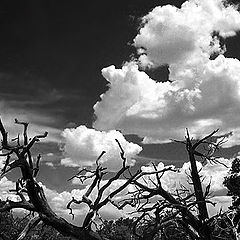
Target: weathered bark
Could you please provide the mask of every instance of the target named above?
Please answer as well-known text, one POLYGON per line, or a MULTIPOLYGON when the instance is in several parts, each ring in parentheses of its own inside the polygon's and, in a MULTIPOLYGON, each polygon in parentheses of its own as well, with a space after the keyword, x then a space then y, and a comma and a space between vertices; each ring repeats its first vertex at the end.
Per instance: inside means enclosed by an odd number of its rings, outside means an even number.
POLYGON ((189 159, 191 166, 191 172, 190 172, 195 194, 197 206, 198 206, 198 217, 201 223, 200 227, 197 231, 207 240, 211 240, 211 233, 209 228, 207 224, 206 225, 206 220, 209 219, 209 218, 206 201, 206 197, 203 191, 202 186, 201 178, 199 174, 199 170, 197 169, 197 165, 195 157, 195 155, 200 156, 204 158, 207 158, 207 156, 203 154, 198 152, 196 149, 198 146, 204 143, 208 143, 207 140, 213 136, 218 130, 214 131, 210 134, 202 139, 198 141, 194 144, 192 144, 188 130, 187 131, 186 144, 186 148, 188 153, 189 159))
MULTIPOLYGON (((206 197, 208 196, 211 182, 207 187, 204 193, 202 186, 202 181, 201 177, 197 168, 197 164, 195 156, 200 156, 205 162, 206 160, 216 162, 213 155, 214 151, 210 150, 203 153, 197 152, 197 147, 202 144, 214 146, 216 150, 224 141, 225 135, 218 137, 219 138, 224 138, 214 143, 211 138, 218 130, 213 131, 212 133, 203 138, 198 141, 191 141, 188 130, 187 131, 186 141, 180 141, 174 140, 175 142, 179 142, 185 145, 188 155, 191 167, 189 176, 191 180, 194 189, 193 193, 189 191, 188 195, 184 197, 180 196, 178 193, 175 195, 166 190, 162 187, 161 180, 161 176, 165 173, 163 172, 159 174, 155 165, 153 163, 156 173, 156 178, 157 182, 153 183, 154 187, 150 187, 146 184, 136 181, 140 178, 133 179, 133 183, 138 187, 138 194, 135 194, 138 198, 142 196, 142 201, 147 199, 150 203, 150 198, 161 195, 160 196, 164 199, 163 203, 159 203, 158 207, 162 209, 160 210, 171 208, 178 214, 180 213, 182 220, 185 225, 183 225, 189 233, 193 239, 212 240, 210 228, 208 225, 208 219, 209 219, 207 207, 206 197), (193 214, 191 209, 194 205, 198 211, 197 215, 193 214), (186 202, 186 199, 191 200, 186 202), (194 200, 191 198, 195 196, 194 200)), ((144 208, 146 209, 141 209, 141 207, 137 207, 143 212, 149 212, 155 209, 149 207, 144 208)), ((184 192, 188 191, 187 189, 183 188, 184 192)), ((140 201, 137 201, 137 204, 141 205, 140 201)), ((169 171, 172 169, 167 169, 164 171, 169 171)), ((143 207, 145 203, 144 202, 142 205, 143 207)), ((152 173, 146 173, 150 175, 152 173)))
POLYGON ((203 192, 201 180, 199 175, 194 154, 194 150, 192 148, 191 140, 187 139, 188 143, 188 153, 191 166, 191 176, 194 188, 194 190, 198 207, 199 215, 199 219, 202 221, 206 221, 204 220, 208 219, 208 213, 206 203, 203 192))

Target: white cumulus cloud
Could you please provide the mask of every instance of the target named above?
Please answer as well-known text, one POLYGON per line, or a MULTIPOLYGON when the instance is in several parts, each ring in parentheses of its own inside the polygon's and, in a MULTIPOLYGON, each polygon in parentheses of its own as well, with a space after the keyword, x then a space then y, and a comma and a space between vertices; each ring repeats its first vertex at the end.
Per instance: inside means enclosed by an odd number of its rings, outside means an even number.
MULTIPOLYGON (((48 188, 44 185, 42 185, 43 188, 48 201, 53 210, 58 214, 68 220, 72 221, 72 215, 69 215, 70 210, 66 208, 67 204, 73 197, 78 200, 81 200, 83 196, 89 188, 90 183, 82 189, 74 189, 70 191, 64 191, 60 193, 54 190, 48 188)), ((102 218, 107 219, 116 219, 125 216, 126 213, 124 211, 120 211, 109 203, 101 208, 99 212, 102 218)), ((81 225, 89 209, 86 204, 71 204, 75 217, 73 222, 81 225)), ((113 182, 104 192, 102 199, 103 200, 112 192, 117 189, 125 183, 125 180, 120 179, 113 182)), ((125 197, 130 186, 129 186, 112 199, 114 200, 120 200, 125 197)), ((90 194, 89 198, 94 202, 98 195, 97 189, 93 189, 95 190, 90 194)), ((100 187, 107 183, 107 179, 101 182, 100 187)))
POLYGON ((240 13, 232 6, 226 6, 222 0, 191 0, 184 2, 180 9, 170 5, 155 8, 147 15, 143 19, 144 26, 140 29, 139 33, 134 40, 134 44, 142 55, 140 58, 143 64, 147 63, 156 66, 163 64, 170 64, 183 65, 187 64, 200 56, 206 56, 213 51, 221 51, 220 47, 217 40, 212 39, 212 34, 214 31, 219 33, 222 37, 233 36, 240 28, 240 13))
MULTIPOLYGON (((228 174, 231 164, 231 160, 220 158, 217 160, 223 164, 208 163, 204 165, 197 161, 197 167, 200 172, 202 183, 202 187, 204 192, 211 181, 211 183, 209 199, 216 204, 215 208, 208 202, 209 215, 212 216, 218 213, 221 207, 225 210, 231 205, 232 200, 230 196, 227 196, 227 188, 223 185, 224 177, 228 174)), ((180 190, 182 185, 191 192, 194 192, 193 185, 191 184, 190 173, 190 162, 186 162, 177 172, 171 171, 165 172, 161 179, 162 187, 167 191, 171 193, 176 193, 176 190, 180 190)), ((155 188, 154 183, 158 183, 155 175, 146 175, 140 180, 144 185, 147 184, 151 188, 155 188)), ((151 166, 142 166, 142 172, 154 172, 154 167, 150 165, 151 166)), ((166 166, 161 162, 156 166, 157 170, 161 170, 166 166)))
POLYGON ((62 134, 64 141, 64 151, 66 158, 61 161, 62 165, 73 166, 91 166, 95 164, 96 160, 104 150, 106 152, 101 158, 99 162, 109 170, 113 171, 121 169, 122 164, 122 160, 120 154, 121 151, 115 139, 116 139, 120 142, 121 146, 125 152, 125 156, 129 165, 133 165, 135 162, 134 157, 143 149, 138 145, 127 141, 122 134, 118 131, 114 130, 106 132, 102 131, 97 131, 93 129, 90 129, 85 126, 80 126, 76 128, 65 129, 62 134))
MULTIPOLYGON (((53 210, 55 212, 60 216, 76 224, 81 225, 84 218, 89 208, 84 204, 79 205, 74 203, 72 206, 75 217, 73 221, 71 215, 69 215, 69 211, 66 207, 68 203, 73 197, 80 201, 92 182, 88 181, 87 185, 82 189, 74 189, 70 191, 64 191, 59 193, 55 190, 50 189, 43 184, 39 183, 43 188, 49 204, 53 210)), ((204 166, 199 162, 197 162, 198 170, 202 169, 200 172, 204 179, 203 184, 203 189, 205 189, 211 178, 211 186, 210 191, 212 192, 212 196, 211 200, 217 204, 215 208, 209 204, 208 205, 210 215, 212 216, 218 213, 222 206, 225 211, 231 204, 231 197, 225 195, 227 191, 223 184, 224 175, 225 177, 229 169, 220 164, 212 164, 208 163, 204 166)), ((186 173, 189 174, 190 163, 188 162, 181 167, 178 172, 168 171, 161 177, 162 187, 166 190, 172 193, 178 188, 179 189, 180 184, 193 191, 192 185, 190 185, 186 173)), ((0 199, 5 200, 8 198, 15 201, 20 201, 19 197, 13 193, 9 192, 9 189, 14 189, 16 184, 4 176, 4 177, 0 179, 0 199)), ((100 213, 103 218, 112 219, 122 216, 126 216, 129 212, 133 211, 133 208, 126 208, 121 211, 107 203, 100 211, 100 213)), ((123 185, 127 181, 124 179, 117 179, 103 192, 102 200, 109 196, 109 194, 123 185)), ((134 185, 128 185, 126 188, 113 198, 116 203, 124 199, 128 198, 127 193, 135 190, 134 185)), ((157 183, 155 176, 151 174, 151 181, 148 177, 144 176, 145 181, 142 179, 138 180, 144 184, 148 184, 149 187, 155 188, 153 182, 157 183)), ((154 171, 153 166, 142 166, 142 172, 150 172, 154 171)), ((96 188, 90 195, 89 198, 93 201, 96 199, 98 192, 96 188)), ((217 159, 229 167, 231 166, 231 161, 226 159, 217 159)), ((163 163, 158 163, 157 168, 159 171, 165 167, 163 163)), ((104 180, 100 183, 100 187, 107 183, 108 180, 104 180)))
POLYGON ((233 131, 233 135, 226 146, 231 146, 239 143, 240 124, 240 60, 232 58, 225 58, 224 49, 219 42, 218 37, 213 35, 214 31, 224 38, 234 36, 236 31, 240 30, 240 13, 233 7, 219 0, 201 1, 191 0, 184 3, 180 9, 169 5, 155 8, 143 19, 144 23, 134 41, 134 45, 139 49, 140 57, 139 56, 140 65, 146 67, 156 67, 166 63, 169 65, 170 79, 174 82, 157 82, 140 69, 136 62, 127 63, 120 69, 110 66, 103 69, 102 74, 108 82, 109 89, 99 97, 102 99, 93 106, 97 118, 94 124, 95 129, 104 130, 119 129, 125 134, 136 134, 144 138, 144 143, 160 143, 167 142, 171 139, 182 138, 185 134, 184 129, 188 127, 193 137, 200 137, 217 128, 221 128, 220 134, 233 131), (219 56, 214 59, 210 58, 211 54, 217 52, 219 56))
MULTIPOLYGON (((217 159, 220 163, 214 164, 216 163, 208 163, 204 165, 199 162, 195 162, 197 163, 197 167, 200 172, 200 177, 201 175, 203 189, 206 189, 207 185, 211 182, 210 192, 212 192, 214 196, 226 195, 227 191, 223 184, 224 178, 228 173, 231 166, 231 160, 226 159, 222 158, 217 159)), ((190 162, 186 162, 178 171, 169 171, 165 172, 161 179, 162 187, 169 192, 173 192, 182 187, 180 186, 182 185, 189 189, 193 191, 193 186, 188 176, 190 176, 190 171, 191 167, 190 162)), ((143 177, 142 181, 143 183, 147 182, 149 185, 149 187, 154 187, 154 184, 151 182, 157 182, 155 175, 148 175, 143 177)), ((151 166, 142 166, 141 168, 143 172, 154 172, 154 167, 150 165, 151 166)), ((161 161, 157 166, 157 170, 161 170, 169 166, 165 166, 161 161)), ((171 167, 174 168, 174 166, 171 167)))

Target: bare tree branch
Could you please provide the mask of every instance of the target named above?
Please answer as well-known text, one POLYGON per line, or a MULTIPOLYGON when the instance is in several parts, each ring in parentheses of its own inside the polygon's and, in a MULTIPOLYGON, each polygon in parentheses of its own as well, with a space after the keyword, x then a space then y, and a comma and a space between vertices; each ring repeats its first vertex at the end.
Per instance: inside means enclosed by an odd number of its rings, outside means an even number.
POLYGON ((16 202, 9 200, 8 199, 3 207, 0 207, 0 212, 5 212, 13 209, 20 208, 31 211, 36 211, 36 209, 33 204, 30 203, 26 201, 22 202, 16 202))
POLYGON ((38 216, 36 216, 31 219, 30 220, 23 230, 20 234, 18 238, 16 239, 18 240, 22 240, 26 237, 30 230, 36 226, 37 226, 37 225, 41 220, 42 219, 38 216))
POLYGON ((34 169, 31 153, 31 149, 36 142, 40 141, 40 139, 47 137, 47 131, 43 134, 38 135, 34 136, 31 140, 28 140, 27 131, 28 123, 21 122, 15 119, 15 123, 23 125, 24 128, 23 133, 23 144, 20 143, 19 137, 17 137, 17 145, 9 144, 8 139, 8 135, 0 119, 0 132, 2 136, 1 146, 2 145, 1 150, 5 151, 2 155, 7 156, 6 161, 1 174, 5 174, 15 168, 20 168, 22 177, 17 181, 16 185, 16 189, 11 190, 11 192, 14 192, 20 197, 21 201, 17 202, 11 200, 7 200, 4 205, 0 208, 0 212, 8 211, 12 209, 18 208, 22 208, 31 211, 37 212, 39 215, 39 219, 41 219, 44 223, 53 227, 64 235, 68 235, 80 239, 99 240, 101 239, 99 235, 93 231, 84 229, 84 228, 75 226, 55 214, 48 204, 46 197, 42 188, 35 179, 39 170, 39 165, 41 157, 42 156, 38 155, 35 168, 34 169), (24 197, 25 193, 28 198, 28 200, 24 197))

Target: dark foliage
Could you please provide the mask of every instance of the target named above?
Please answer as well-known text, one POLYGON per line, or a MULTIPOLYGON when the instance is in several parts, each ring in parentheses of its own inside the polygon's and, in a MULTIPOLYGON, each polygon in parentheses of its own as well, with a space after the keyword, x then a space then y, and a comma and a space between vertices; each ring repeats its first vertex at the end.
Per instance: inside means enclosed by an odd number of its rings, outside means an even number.
POLYGON ((110 240, 135 240, 139 239, 135 236, 134 236, 132 227, 134 222, 132 219, 128 218, 121 218, 114 221, 113 220, 107 221, 105 220, 100 230, 98 231, 100 235, 101 236, 110 240))
MULTIPOLYGON (((27 224, 28 223, 31 216, 26 215, 28 216, 19 217, 14 214, 11 212, 2 212, 4 213, 0 213, 0 240, 16 240, 27 224)), ((69 240, 72 238, 62 236, 60 233, 50 226, 48 226, 42 223, 39 223, 35 228, 31 229, 29 233, 24 239, 25 240, 38 240, 36 239, 43 240, 69 240)))

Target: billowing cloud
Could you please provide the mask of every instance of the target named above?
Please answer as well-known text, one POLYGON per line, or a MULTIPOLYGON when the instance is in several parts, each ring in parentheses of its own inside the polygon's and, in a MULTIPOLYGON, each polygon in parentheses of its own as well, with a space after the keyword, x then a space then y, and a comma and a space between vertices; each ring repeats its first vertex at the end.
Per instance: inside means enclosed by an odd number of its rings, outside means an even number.
POLYGON ((112 171, 121 169, 122 164, 122 160, 120 156, 121 151, 115 139, 116 139, 120 142, 121 146, 125 152, 125 156, 127 159, 129 165, 133 165, 135 162, 134 157, 143 149, 138 145, 127 141, 122 134, 118 131, 114 130, 106 132, 102 131, 97 131, 93 129, 90 129, 85 126, 80 126, 76 128, 66 129, 62 133, 64 140, 64 151, 66 158, 61 161, 62 165, 73 166, 91 166, 95 164, 96 160, 104 150, 106 153, 100 158, 100 163, 107 168, 112 171))
MULTIPOLYGON (((70 221, 72 221, 72 217, 73 216, 69 215, 69 211, 66 207, 68 203, 72 198, 72 196, 76 198, 76 199, 80 199, 83 195, 85 193, 86 189, 78 190, 80 189, 74 189, 70 192, 66 191, 59 193, 56 191, 48 188, 44 185, 41 182, 40 184, 43 188, 49 204, 55 213, 64 218, 70 221)), ((11 189, 15 189, 15 183, 7 178, 6 176, 5 176, 0 179, 0 200, 4 201, 5 200, 9 199, 16 202, 21 201, 20 197, 13 192, 8 191, 11 189)), ((80 207, 77 205, 73 206, 73 208, 76 215, 75 222, 76 223, 81 224, 83 220, 83 217, 86 213, 88 209, 87 209, 85 205, 81 205, 80 207)), ((25 213, 29 212, 23 209, 15 209, 14 211, 25 213)))
MULTIPOLYGON (((222 164, 208 163, 204 165, 197 161, 197 167, 201 175, 203 191, 205 192, 206 188, 211 181, 209 200, 210 200, 217 205, 214 207, 209 203, 207 204, 208 206, 210 217, 218 213, 221 207, 225 211, 231 204, 232 200, 230 196, 227 196, 227 190, 223 184, 224 178, 228 173, 232 161, 224 158, 219 158, 218 161, 222 164)), ((166 171, 161 178, 162 187, 167 191, 171 193, 175 194, 177 189, 179 190, 182 186, 191 191, 189 192, 194 192, 193 185, 191 184, 190 173, 190 162, 182 164, 184 165, 176 171, 166 171)), ((138 181, 147 186, 151 188, 156 188, 157 180, 155 174, 145 175, 141 178, 138 181)), ((130 185, 116 196, 113 200, 116 202, 126 199, 128 193, 136 190, 135 185, 130 185)), ((120 179, 112 183, 109 188, 108 187, 104 193, 103 198, 107 197, 110 193, 121 186, 126 180, 120 179)), ((155 170, 151 164, 147 166, 142 166, 141 168, 142 172, 154 172, 155 170)), ((129 207, 125 208, 123 212, 119 212, 115 211, 116 214, 126 214, 134 210, 133 208, 129 207)), ((161 162, 156 166, 157 170, 161 170, 165 168, 171 166, 166 166, 161 162)), ((96 198, 97 194, 97 191, 93 191, 90 197, 92 200, 96 198)), ((159 196, 155 196, 149 203, 150 205, 158 199, 162 198, 159 196)), ((72 182, 74 184, 80 184, 80 180, 72 182)), ((85 188, 86 190, 91 183, 92 182, 88 180, 88 184, 85 188)), ((100 183, 101 186, 106 183, 107 180, 105 180, 100 183)), ((106 207, 103 211, 106 215, 108 211, 106 207)))
MULTIPOLYGON (((223 184, 224 178, 228 173, 229 169, 231 165, 231 160, 220 158, 217 160, 221 163, 216 164, 212 163, 208 163, 204 165, 199 162, 195 162, 197 163, 197 167, 200 172, 202 184, 204 190, 211 181, 211 185, 210 192, 212 192, 214 196, 219 196, 226 195, 227 191, 223 184)), ((181 184, 182 185, 189 189, 193 191, 193 187, 189 178, 190 174, 190 168, 191 170, 190 162, 185 162, 183 166, 176 171, 169 171, 165 172, 161 179, 162 187, 169 192, 173 192, 181 188, 181 184)), ((154 187, 152 182, 157 182, 155 175, 151 175, 150 177, 148 176, 144 176, 144 180, 141 182, 148 182, 149 187, 154 187)), ((153 172, 155 167, 151 166, 142 166, 141 168, 143 172, 153 172)), ((166 166, 161 162, 156 166, 157 170, 161 170, 166 166)), ((174 168, 174 166, 171 167, 174 168)))
POLYGON ((139 50, 139 58, 140 66, 147 67, 156 67, 166 63, 169 67, 171 82, 157 82, 149 77, 144 71, 140 70, 135 62, 126 63, 120 70, 112 66, 102 69, 102 74, 109 83, 107 92, 101 95, 101 100, 95 104, 94 109, 97 119, 94 124, 95 128, 101 130, 120 129, 125 134, 136 134, 144 138, 144 143, 160 143, 167 142, 171 139, 182 138, 185 134, 184 129, 188 127, 193 137, 199 137, 219 127, 222 133, 233 131, 234 134, 226 146, 238 144, 240 129, 240 63, 238 59, 224 57, 224 47, 220 44, 218 35, 223 38, 235 36, 236 31, 240 30, 240 13, 233 7, 219 0, 203 1, 191 0, 183 4, 181 9, 171 6, 155 7, 143 20, 143 26, 134 40, 134 44, 139 50), (210 58, 213 53, 220 55, 214 59, 210 58))
MULTIPOLYGON (((225 211, 231 204, 231 197, 226 196, 226 188, 221 184, 229 169, 220 164, 212 164, 208 163, 204 166, 199 162, 197 162, 198 170, 202 169, 200 173, 203 177, 203 189, 205 189, 211 178, 211 186, 210 191, 212 192, 212 196, 211 200, 218 204, 215 208, 209 204, 209 211, 211 216, 217 214, 221 207, 221 205, 225 211)), ((92 181, 88 181, 87 185, 80 189, 74 189, 70 191, 64 191, 59 193, 55 190, 50 189, 43 184, 39 183, 43 188, 49 204, 53 210, 59 215, 72 222, 72 216, 69 215, 69 211, 66 207, 68 203, 73 197, 78 200, 80 200, 86 192, 92 181)), ((180 184, 193 191, 193 189, 186 174, 189 174, 190 163, 188 162, 183 165, 178 172, 167 171, 161 178, 162 185, 164 189, 172 193, 178 188, 179 189, 180 184)), ((133 208, 128 207, 120 211, 109 203, 100 210, 101 217, 109 219, 115 219, 119 217, 126 217, 129 212, 133 211, 133 208)), ((9 180, 5 176, 0 179, 0 199, 5 200, 9 198, 15 201, 20 201, 19 197, 9 191, 9 189, 15 188, 15 183, 9 180)), ((81 225, 84 218, 88 210, 87 204, 78 205, 74 204, 72 206, 75 217, 73 221, 76 224, 81 225)), ((111 184, 104 192, 102 199, 105 199, 111 193, 125 183, 126 179, 118 179, 111 184)), ((117 202, 127 198, 127 193, 135 190, 134 185, 129 185, 111 200, 117 202)), ((156 182, 155 176, 151 174, 151 179, 145 176, 144 179, 139 179, 142 183, 154 188, 153 181, 156 182)), ((155 170, 150 164, 149 166, 142 166, 142 172, 151 172, 155 170)), ((89 197, 93 201, 96 199, 98 192, 96 188, 89 197)), ((226 159, 217 159, 229 167, 231 165, 231 161, 226 159)), ((163 163, 158 163, 157 168, 159 171, 165 167, 163 163)), ((108 180, 104 180, 100 183, 100 187, 107 183, 108 180)))
POLYGON ((140 59, 143 65, 149 64, 154 66, 158 66, 162 64, 177 65, 181 65, 190 64, 200 57, 204 56, 206 57, 213 52, 222 52, 217 38, 212 38, 212 33, 217 32, 223 37, 234 36, 236 31, 240 30, 240 15, 233 6, 226 6, 222 0, 191 0, 184 2, 180 9, 170 5, 155 8, 147 15, 143 19, 144 26, 140 29, 139 33, 134 40, 134 45, 138 48, 141 55, 140 59))
MULTIPOLYGON (((20 197, 13 192, 8 191, 16 188, 15 184, 16 183, 10 180, 5 176, 0 179, 0 200, 2 201, 6 201, 8 199, 16 202, 21 201, 20 197)), ((19 213, 28 213, 28 211, 23 209, 17 209, 19 208, 15 209, 12 211, 19 213)))
POLYGON ((0 187, 1 185, 0 192, 0 198, 2 201, 8 199, 6 198, 17 201, 18 199, 19 201, 19 197, 15 194, 8 191, 11 189, 15 189, 15 183, 9 180, 7 180, 9 179, 5 176, 0 179, 0 187))
POLYGON ((0 118, 6 130, 9 134, 9 139, 17 137, 17 136, 23 132, 23 128, 22 125, 18 125, 14 123, 14 119, 16 118, 20 121, 24 121, 29 123, 28 132, 28 136, 31 138, 36 135, 38 135, 42 134, 47 131, 48 132, 48 136, 43 140, 42 141, 46 142, 50 142, 59 143, 61 140, 60 133, 61 135, 61 130, 57 128, 54 127, 54 123, 55 119, 53 117, 42 114, 32 111, 28 109, 27 110, 20 107, 18 108, 11 106, 11 104, 0 99, 0 105, 1 113, 0 118))
MULTIPOLYGON (((202 181, 202 187, 204 192, 211 181, 209 200, 210 200, 217 205, 214 208, 211 204, 207 204, 209 209, 209 214, 212 216, 218 213, 222 205, 222 210, 226 210, 231 204, 231 197, 227 195, 227 189, 223 186, 224 177, 228 174, 231 164, 231 160, 220 158, 218 160, 221 164, 208 163, 204 165, 197 161, 197 167, 200 173, 202 181)), ((191 184, 190 173, 190 162, 186 162, 177 172, 169 171, 165 172, 161 179, 162 187, 169 192, 174 193, 178 190, 183 186, 191 192, 194 192, 193 185, 191 184)), ((146 175, 140 180, 143 184, 147 183, 149 188, 155 188, 153 182, 158 183, 154 174, 150 176, 146 175)), ((153 172, 155 167, 151 166, 142 166, 142 172, 153 172)), ((165 167, 163 163, 160 162, 157 166, 157 170, 161 170, 165 167)))
MULTIPOLYGON (((82 189, 74 189, 70 191, 64 191, 60 193, 54 190, 48 188, 44 185, 40 183, 43 188, 49 204, 54 211, 59 215, 70 221, 72 221, 76 224, 81 225, 89 209, 86 204, 72 204, 73 212, 75 216, 74 220, 71 219, 73 215, 69 215, 69 211, 66 207, 68 203, 73 197, 78 200, 81 200, 84 194, 85 194, 91 182, 82 189)), ((105 219, 114 219, 125 216, 126 213, 124 211, 120 211, 115 207, 110 204, 108 204, 99 210, 100 215, 105 219)), ((113 191, 119 188, 126 180, 116 180, 107 188, 102 197, 104 199, 113 191)), ((127 195, 128 187, 118 194, 113 200, 117 200, 122 199, 127 195)), ((93 202, 97 196, 97 190, 95 189, 89 197, 93 202)), ((107 180, 101 182, 100 186, 106 184, 107 180)))

